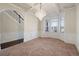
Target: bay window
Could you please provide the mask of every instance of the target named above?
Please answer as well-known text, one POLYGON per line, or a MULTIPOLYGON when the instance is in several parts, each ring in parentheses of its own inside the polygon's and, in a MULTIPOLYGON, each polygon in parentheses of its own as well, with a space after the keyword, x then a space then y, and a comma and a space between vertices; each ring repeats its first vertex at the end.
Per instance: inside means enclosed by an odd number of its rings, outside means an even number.
POLYGON ((59 18, 56 18, 52 19, 48 21, 46 21, 46 30, 44 31, 49 32, 59 32, 64 33, 64 18, 58 19, 59 18))

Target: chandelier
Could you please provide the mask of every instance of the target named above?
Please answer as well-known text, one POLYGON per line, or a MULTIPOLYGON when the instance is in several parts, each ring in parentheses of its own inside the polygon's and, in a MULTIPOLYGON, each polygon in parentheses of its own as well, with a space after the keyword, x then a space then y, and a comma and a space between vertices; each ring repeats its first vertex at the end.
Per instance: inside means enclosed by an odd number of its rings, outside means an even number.
POLYGON ((42 20, 45 15, 46 17, 46 14, 44 10, 42 8, 42 4, 40 3, 39 9, 35 14, 37 18, 38 16, 39 20, 42 20))

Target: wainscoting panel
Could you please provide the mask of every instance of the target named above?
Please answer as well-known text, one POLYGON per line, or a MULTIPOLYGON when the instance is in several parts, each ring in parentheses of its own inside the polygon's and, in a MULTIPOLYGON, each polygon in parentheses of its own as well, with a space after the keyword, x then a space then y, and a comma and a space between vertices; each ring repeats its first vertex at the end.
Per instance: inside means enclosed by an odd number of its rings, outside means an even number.
POLYGON ((24 38, 23 34, 24 35, 22 32, 17 33, 19 32, 5 32, 7 33, 2 33, 2 37, 1 42, 2 43, 13 41, 19 39, 24 38))
POLYGON ((24 35, 24 42, 31 40, 38 37, 38 33, 36 32, 25 32, 24 35))
POLYGON ((0 45, 1 43, 1 32, 0 34, 0 45))
POLYGON ((79 53, 79 34, 77 34, 77 41, 76 46, 79 53))
POLYGON ((23 32, 19 32, 17 33, 16 34, 16 38, 19 39, 24 38, 24 33, 23 32))
MULTIPOLYGON (((1 43, 1 32, 0 34, 0 45, 1 43)), ((1 44, 0 46, 0 52, 1 50, 1 44)))
POLYGON ((65 33, 64 36, 64 41, 67 43, 76 44, 76 38, 77 40, 76 35, 77 34, 71 33, 65 33))

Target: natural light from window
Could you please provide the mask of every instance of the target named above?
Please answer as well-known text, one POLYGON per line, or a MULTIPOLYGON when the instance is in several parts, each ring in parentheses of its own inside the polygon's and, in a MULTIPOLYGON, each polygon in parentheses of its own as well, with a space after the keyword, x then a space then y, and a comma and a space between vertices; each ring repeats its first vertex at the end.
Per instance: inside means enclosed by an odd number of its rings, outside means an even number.
POLYGON ((46 20, 46 32, 59 32, 64 33, 64 18, 58 19, 57 17, 56 19, 52 19, 47 22, 46 20), (49 29, 50 27, 51 31, 49 29))

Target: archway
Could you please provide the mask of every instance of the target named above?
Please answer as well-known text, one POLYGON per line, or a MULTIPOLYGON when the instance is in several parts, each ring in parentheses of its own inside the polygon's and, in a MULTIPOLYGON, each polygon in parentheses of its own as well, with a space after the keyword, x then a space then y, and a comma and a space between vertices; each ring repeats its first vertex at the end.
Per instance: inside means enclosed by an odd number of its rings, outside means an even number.
POLYGON ((62 18, 65 18, 61 15, 60 14, 58 15, 54 15, 48 14, 50 15, 47 15, 43 18, 41 26, 42 27, 41 36, 44 37, 49 37, 61 39, 64 38, 64 19, 62 18), (61 16, 61 18, 59 17, 61 16))
POLYGON ((4 48, 6 48, 13 45, 23 42, 24 38, 24 21, 23 16, 18 10, 14 9, 2 9, 0 12, 0 23, 1 21, 0 26, 1 30, 0 28, 1 35, 0 42, 2 50, 4 48))

